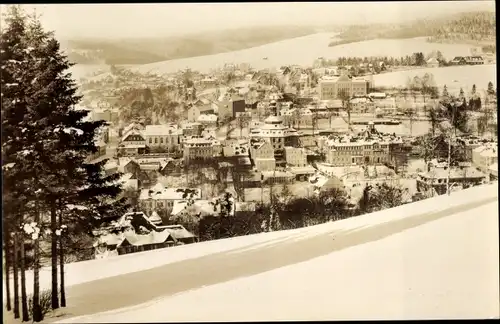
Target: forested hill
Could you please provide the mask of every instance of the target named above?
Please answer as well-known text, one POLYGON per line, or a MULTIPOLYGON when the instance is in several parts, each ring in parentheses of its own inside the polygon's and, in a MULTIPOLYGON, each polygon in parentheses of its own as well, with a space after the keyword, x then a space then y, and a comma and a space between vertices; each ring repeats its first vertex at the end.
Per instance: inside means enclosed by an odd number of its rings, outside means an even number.
POLYGON ((175 59, 207 55, 239 50, 287 39, 309 35, 316 32, 315 27, 303 26, 277 26, 275 27, 262 27, 244 28, 221 31, 214 31, 176 37, 108 40, 70 40, 63 43, 70 60, 76 63, 102 63, 119 65, 124 64, 144 64, 175 59))
POLYGON ((429 41, 474 41, 494 44, 496 37, 496 21, 494 12, 483 11, 479 12, 461 13, 441 18, 429 19, 423 19, 411 22, 400 24, 378 24, 350 26, 344 29, 340 35, 341 40, 330 43, 331 46, 379 38, 393 39, 402 38, 429 37, 429 41))
POLYGON ((460 15, 457 19, 454 19, 444 24, 431 35, 436 40, 460 40, 464 39, 466 40, 489 41, 494 42, 496 38, 496 20, 495 13, 491 12, 472 12, 460 15))

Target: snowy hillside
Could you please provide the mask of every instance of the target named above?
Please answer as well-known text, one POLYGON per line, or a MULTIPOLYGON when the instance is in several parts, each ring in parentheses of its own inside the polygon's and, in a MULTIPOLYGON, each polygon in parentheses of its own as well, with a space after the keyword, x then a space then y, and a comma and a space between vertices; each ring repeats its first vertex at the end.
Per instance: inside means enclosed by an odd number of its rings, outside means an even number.
POLYGON ((473 188, 392 209, 345 220, 292 231, 269 233, 142 253, 106 260, 90 261, 80 267, 78 281, 73 270, 68 269, 68 277, 73 276, 73 284, 79 281, 88 283, 68 288, 69 306, 65 312, 69 318, 61 322, 93 322, 217 320, 355 319, 434 318, 457 317, 474 318, 498 316, 498 201, 497 184, 473 188), (227 301, 231 301, 231 312, 227 311, 227 301), (185 311, 195 308, 196 312, 185 311))

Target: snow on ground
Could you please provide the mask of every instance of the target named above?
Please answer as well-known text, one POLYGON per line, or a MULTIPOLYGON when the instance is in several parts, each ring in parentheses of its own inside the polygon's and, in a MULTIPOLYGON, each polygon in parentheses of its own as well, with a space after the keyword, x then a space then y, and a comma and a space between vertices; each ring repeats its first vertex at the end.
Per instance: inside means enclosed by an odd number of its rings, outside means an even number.
POLYGON ((426 73, 433 74, 435 82, 440 90, 446 85, 450 93, 458 94, 460 87, 466 91, 472 89, 473 84, 476 84, 477 89, 486 89, 489 81, 496 85, 496 64, 468 66, 455 66, 435 68, 427 68, 415 70, 410 70, 386 73, 374 75, 374 82, 377 87, 385 86, 389 87, 406 85, 408 78, 413 78, 417 75, 421 77, 426 73))
MULTIPOLYGON (((63 322, 121 322, 204 321, 319 320, 343 320, 479 318, 498 318, 500 314, 499 305, 499 272, 498 209, 497 202, 491 202, 476 208, 439 219, 379 240, 337 251, 315 259, 252 276, 194 290, 125 309, 71 319, 63 322)), ((440 197, 390 210, 347 220, 342 223, 360 223, 370 219, 377 223, 383 218, 401 218, 405 211, 422 212, 447 208, 450 204, 455 206, 485 198, 497 196, 496 184, 459 192, 449 197, 440 197)), ((335 226, 338 222, 315 227, 318 229, 335 226)))
POLYGON ((205 73, 216 67, 221 67, 226 63, 248 63, 256 69, 277 68, 283 65, 297 64, 303 66, 310 66, 316 58, 322 57, 333 60, 339 57, 391 56, 398 57, 411 55, 415 52, 422 52, 426 54, 436 50, 441 51, 446 58, 450 59, 457 55, 470 55, 470 49, 475 46, 463 44, 450 44, 428 43, 424 37, 407 39, 378 39, 347 44, 330 47, 328 45, 333 39, 334 33, 319 33, 311 35, 289 39, 241 50, 210 55, 171 60, 133 67, 140 72, 150 72, 164 74, 178 71, 187 67, 205 73))
MULTIPOLYGON (((269 233, 263 233, 252 235, 180 246, 175 247, 111 257, 106 259, 92 260, 72 263, 65 265, 66 281, 66 286, 70 286, 78 284, 128 273, 145 270, 180 261, 197 258, 203 256, 247 247, 284 238, 293 239, 295 235, 300 235, 306 228, 269 233)), ((40 275, 40 284, 43 289, 50 289, 51 271, 50 267, 41 268, 40 275)), ((27 292, 31 295, 33 284, 33 276, 32 271, 27 271, 26 275, 27 285, 27 292)))

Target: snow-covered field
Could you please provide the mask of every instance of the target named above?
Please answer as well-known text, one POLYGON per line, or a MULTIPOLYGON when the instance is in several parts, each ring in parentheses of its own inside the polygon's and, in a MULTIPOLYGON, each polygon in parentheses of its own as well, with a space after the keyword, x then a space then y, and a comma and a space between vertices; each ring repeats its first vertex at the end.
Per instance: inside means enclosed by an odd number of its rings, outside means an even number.
MULTIPOLYGON (((271 233, 263 233, 241 237, 212 241, 157 250, 112 257, 105 259, 93 260, 71 263, 65 266, 66 278, 66 286, 70 286, 96 280, 149 269, 172 263, 236 249, 244 248, 266 242, 270 242, 284 238, 291 239, 307 230, 306 228, 289 231, 283 231, 271 233)), ((40 284, 42 289, 50 289, 51 275, 51 270, 49 266, 40 270, 40 284)), ((32 271, 27 271, 26 275, 27 285, 27 292, 31 295, 33 284, 33 276, 32 271)))
POLYGON ((376 75, 374 77, 374 82, 377 87, 386 86, 384 87, 405 86, 408 78, 413 78, 416 76, 422 77, 426 73, 433 74, 436 83, 440 90, 446 85, 450 93, 458 93, 461 87, 467 92, 472 89, 474 83, 478 90, 487 88, 488 82, 492 82, 496 88, 496 64, 489 64, 487 65, 465 66, 455 66, 435 68, 430 68, 393 72, 376 75))
POLYGON ((426 54, 436 50, 440 50, 447 59, 459 55, 470 55, 471 45, 459 44, 449 44, 427 43, 425 38, 399 39, 379 39, 329 47, 329 43, 334 40, 335 33, 319 33, 311 35, 285 40, 243 50, 204 56, 172 60, 138 66, 134 68, 141 72, 152 72, 162 74, 175 72, 188 67, 205 73, 214 68, 221 67, 226 63, 248 63, 256 69, 275 68, 285 65, 297 64, 303 66, 311 66, 314 60, 320 57, 328 59, 335 59, 339 57, 391 56, 398 57, 410 55, 416 52, 422 52, 426 54))
MULTIPOLYGON (((198 321, 223 321, 365 319, 491 318, 499 316, 498 217, 498 202, 494 201, 375 241, 340 250, 312 260, 252 276, 194 290, 129 308, 65 320, 63 322, 198 321)), ((272 244, 279 244, 288 237, 295 240, 338 230, 356 230, 421 215, 498 197, 497 183, 456 192, 449 196, 441 196, 388 210, 298 230, 261 234, 245 237, 130 255, 109 260, 89 261, 79 274, 87 281, 93 280, 88 272, 98 273, 101 278, 106 267, 111 268, 106 273, 137 271, 141 267, 147 268, 172 259, 179 260, 237 248, 253 249, 272 244), (169 260, 158 261, 169 256, 169 251, 172 256, 169 260)))
POLYGON ((79 322, 118 322, 207 321, 350 320, 438 319, 461 319, 494 318, 499 316, 498 273, 498 232, 497 203, 491 203, 472 211, 454 215, 387 238, 382 240, 340 251, 303 263, 197 290, 123 311, 78 319, 79 322))

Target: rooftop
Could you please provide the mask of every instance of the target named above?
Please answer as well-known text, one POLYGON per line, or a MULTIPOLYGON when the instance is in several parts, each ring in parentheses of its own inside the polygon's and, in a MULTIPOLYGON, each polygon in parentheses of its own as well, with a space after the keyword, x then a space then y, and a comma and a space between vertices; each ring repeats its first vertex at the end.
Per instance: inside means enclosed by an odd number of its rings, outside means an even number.
POLYGON ((147 125, 142 133, 146 136, 157 136, 176 135, 182 135, 182 129, 180 128, 176 125, 147 125))

